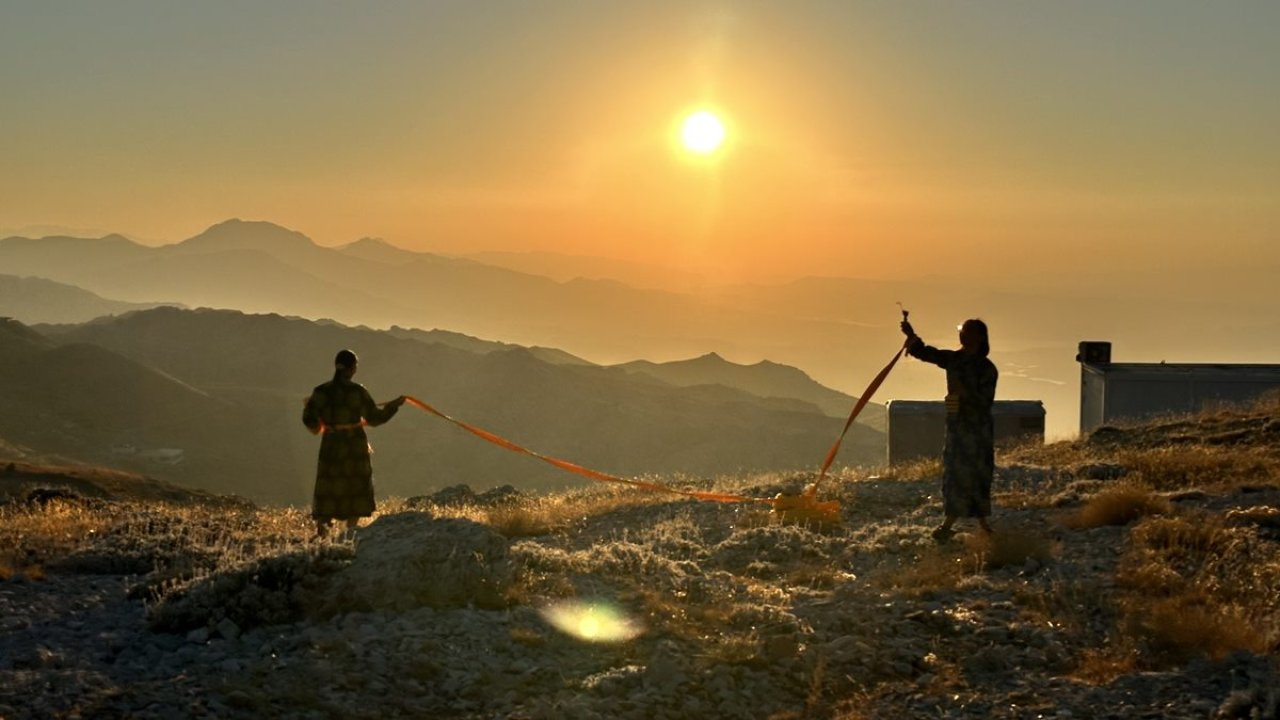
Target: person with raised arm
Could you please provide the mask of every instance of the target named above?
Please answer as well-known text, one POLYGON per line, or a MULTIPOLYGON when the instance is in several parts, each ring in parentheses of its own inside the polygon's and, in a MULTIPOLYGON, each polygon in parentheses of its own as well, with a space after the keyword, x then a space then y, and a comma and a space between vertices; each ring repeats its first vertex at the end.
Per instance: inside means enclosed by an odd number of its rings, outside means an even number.
POLYGON ((946 409, 946 433, 943 454, 943 477, 944 521, 931 535, 939 542, 947 542, 954 534, 953 525, 958 518, 974 517, 983 531, 990 534, 992 530, 987 519, 991 513, 991 489, 994 472, 994 432, 992 412, 999 371, 988 357, 990 349, 987 325, 981 319, 968 319, 958 327, 960 348, 956 350, 944 350, 928 345, 916 335, 910 323, 904 318, 900 327, 907 337, 906 352, 913 357, 945 369, 947 382, 946 409))

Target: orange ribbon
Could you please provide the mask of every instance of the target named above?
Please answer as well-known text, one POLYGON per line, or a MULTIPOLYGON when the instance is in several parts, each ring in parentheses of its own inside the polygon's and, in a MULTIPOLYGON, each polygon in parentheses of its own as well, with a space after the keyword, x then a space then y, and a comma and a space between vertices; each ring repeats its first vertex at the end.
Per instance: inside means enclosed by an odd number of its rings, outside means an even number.
POLYGON ((626 479, 601 472, 561 459, 544 455, 526 448, 486 430, 448 416, 426 403, 411 396, 405 396, 406 402, 447 421, 497 446, 533 457, 566 471, 597 481, 619 483, 652 491, 674 493, 701 500, 721 502, 749 502, 772 503, 770 500, 739 495, 707 492, 682 490, 658 483, 626 479))
MULTIPOLYGON (((443 419, 488 442, 511 451, 528 455, 563 470, 596 481, 617 483, 657 492, 667 492, 703 500, 721 502, 752 502, 776 505, 775 500, 732 494, 683 490, 659 483, 627 479, 594 470, 569 461, 545 455, 526 448, 491 432, 449 416, 417 398, 405 396, 406 402, 428 413, 443 419)), ((836 455, 844 437, 855 420, 905 351, 905 343, 872 381, 856 402, 840 434, 826 456, 817 480, 807 489, 803 497, 815 497, 819 484, 824 478, 836 455)), ((347 429, 365 424, 363 419, 360 424, 333 427, 328 429, 347 429)))
POLYGON ((806 494, 812 497, 816 494, 819 483, 823 480, 838 451, 844 437, 855 420, 903 354, 906 348, 906 343, 897 352, 886 366, 881 370, 864 391, 855 404, 846 422, 842 431, 829 451, 821 468, 818 479, 807 489, 806 494))

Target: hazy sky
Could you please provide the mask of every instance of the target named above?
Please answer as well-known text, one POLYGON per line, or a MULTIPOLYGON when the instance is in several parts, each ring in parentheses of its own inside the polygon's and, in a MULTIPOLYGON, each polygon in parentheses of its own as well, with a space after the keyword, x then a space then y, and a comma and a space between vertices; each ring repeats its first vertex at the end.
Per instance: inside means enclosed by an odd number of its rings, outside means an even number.
POLYGON ((1280 2, 1153 2, 552 2, 0 2, 0 231, 52 224, 172 243, 230 217, 275 221, 329 245, 377 235, 405 247, 432 251, 551 250, 715 269, 726 280, 806 273, 873 276, 1042 268, 1066 273, 1089 262, 1120 268, 1146 257, 1171 270, 1212 268, 1220 279, 1241 268, 1280 267, 1280 2), (728 125, 727 144, 712 158, 697 159, 677 146, 675 128, 684 113, 703 106, 717 111, 728 125))

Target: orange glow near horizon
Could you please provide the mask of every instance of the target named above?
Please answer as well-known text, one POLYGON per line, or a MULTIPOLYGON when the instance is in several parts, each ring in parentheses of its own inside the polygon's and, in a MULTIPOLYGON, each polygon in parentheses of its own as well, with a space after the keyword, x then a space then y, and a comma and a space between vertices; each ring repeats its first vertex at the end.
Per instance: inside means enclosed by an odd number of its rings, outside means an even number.
POLYGON ((9 171, 0 180, 0 234, 122 234, 152 245, 178 242, 230 217, 270 221, 332 246, 373 235, 407 249, 442 253, 535 252, 602 257, 750 282, 817 274, 883 278, 942 274, 982 282, 1005 277, 1002 260, 1013 255, 1057 274, 1094 273, 1100 265, 1080 244, 1107 251, 1107 266, 1148 262, 1148 247, 1188 269, 1215 261, 1225 240, 1251 271, 1275 258, 1280 147, 1269 142, 1280 105, 1258 102, 1275 83, 1275 44, 1267 33, 1279 11, 1266 4, 1222 13, 1186 0, 1157 33, 1143 13, 1055 6, 955 8, 834 4, 797 10, 781 4, 629 4, 518 6, 496 14, 480 5, 412 4, 372 17, 340 4, 316 12, 314 33, 277 8, 261 7, 250 24, 216 3, 174 18, 109 5, 96 10, 119 34, 96 33, 97 24, 34 3, 6 18, 0 45, 11 59, 41 57, 55 37, 68 52, 5 80, 9 111, 0 153, 9 171), (960 23, 943 39, 933 31, 942 16, 960 23), (1017 21, 1029 39, 1013 42, 1004 24, 1017 21), (101 116, 85 116, 83 107, 111 108, 101 116), (282 37, 297 51, 277 56, 282 37))

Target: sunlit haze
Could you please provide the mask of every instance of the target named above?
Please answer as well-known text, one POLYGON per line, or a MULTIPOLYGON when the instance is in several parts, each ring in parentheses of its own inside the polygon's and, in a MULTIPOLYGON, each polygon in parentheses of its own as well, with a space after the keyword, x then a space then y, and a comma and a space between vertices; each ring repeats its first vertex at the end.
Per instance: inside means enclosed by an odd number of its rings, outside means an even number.
POLYGON ((286 2, 261 5, 79 4, 8 3, 0 32, 5 131, 0 138, 0 230, 53 226, 121 233, 154 243, 178 241, 230 216, 271 220, 333 245, 372 235, 411 249, 455 252, 539 250, 598 255, 708 270, 739 280, 813 274, 877 277, 961 273, 983 280, 1013 269, 992 259, 1016 254, 1019 271, 1085 272, 1098 265, 1143 263, 1158 249, 1160 264, 1178 272, 1209 261, 1219 279, 1232 264, 1222 256, 1264 252, 1273 264, 1280 170, 1277 28, 1280 6, 1262 1, 1220 5, 1175 1, 1122 3, 843 3, 402 3, 378 8, 286 2), (692 102, 733 108, 736 151, 712 169, 683 163, 664 141, 670 118, 692 102))
MULTIPOLYGON (((1076 397, 1071 348, 1083 339, 1115 340, 1119 358, 1274 362, 1277 300, 1271 286, 1280 266, 1280 43, 1280 4, 1272 2, 879 3, 563 2, 324 4, 302 2, 174 4, 4 3, 0 51, 4 130, 0 138, 0 236, 119 233, 152 247, 177 243, 231 218, 275 223, 331 248, 372 236, 405 250, 466 257, 564 281, 583 275, 658 290, 696 292, 756 314, 644 311, 690 324, 676 342, 654 328, 613 336, 623 302, 584 305, 592 328, 537 335, 535 319, 445 328, 510 342, 555 346, 597 362, 678 359, 713 350, 744 364, 766 359, 793 364, 832 387, 854 393, 894 348, 898 300, 911 309, 925 338, 949 346, 957 322, 978 315, 990 321, 1005 397, 1076 397), (754 295, 743 284, 781 284, 808 277, 851 278, 896 285, 810 285, 754 295)), ((885 387, 889 396, 936 396, 938 376, 908 363, 885 387)), ((353 312, 348 320, 372 325, 448 320, 353 312)), ((1055 413, 1051 425, 1070 429, 1070 409, 1055 413)))

